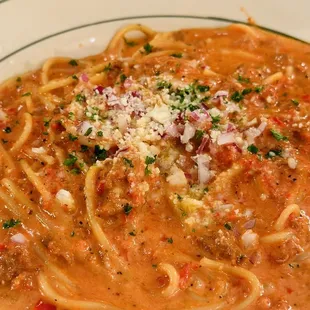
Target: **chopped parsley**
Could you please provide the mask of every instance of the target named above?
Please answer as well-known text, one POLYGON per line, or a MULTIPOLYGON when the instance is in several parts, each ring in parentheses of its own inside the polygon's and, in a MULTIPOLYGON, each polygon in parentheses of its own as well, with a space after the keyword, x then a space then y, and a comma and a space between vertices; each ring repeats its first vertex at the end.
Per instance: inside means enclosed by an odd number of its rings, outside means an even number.
POLYGON ((255 154, 257 154, 259 150, 254 144, 252 144, 248 146, 247 149, 250 153, 255 154))
POLYGON ((128 39, 124 38, 124 42, 127 43, 125 44, 131 47, 135 46, 138 44, 136 42, 127 40, 128 39))
POLYGON ((173 243, 173 238, 171 237, 167 239, 167 242, 171 244, 173 243))
POLYGON ((153 269, 154 268, 157 268, 157 264, 152 264, 153 269))
POLYGON ((263 90, 264 86, 256 86, 254 89, 255 92, 258 93, 259 93, 263 90))
POLYGON ((125 215, 129 215, 133 208, 130 204, 126 203, 123 208, 125 215))
POLYGON ((242 93, 243 96, 248 94, 252 92, 252 89, 251 88, 247 88, 243 90, 242 93))
POLYGON ((123 160, 125 164, 126 165, 130 167, 130 168, 134 168, 134 166, 132 160, 129 159, 124 157, 123 160))
POLYGON ((23 94, 22 97, 29 96, 31 96, 31 92, 27 92, 23 94))
POLYGON ((87 101, 86 100, 86 99, 85 95, 81 94, 77 94, 75 98, 76 101, 80 103, 83 102, 87 101))
POLYGON ((84 136, 89 136, 92 132, 93 128, 91 127, 90 126, 84 134, 84 136))
POLYGON ((44 123, 44 127, 49 127, 50 123, 52 119, 47 120, 49 119, 43 119, 44 123))
POLYGON ((232 100, 236 102, 239 102, 244 99, 244 96, 238 91, 236 91, 232 94, 231 99, 232 100))
POLYGON ((154 163, 156 159, 156 156, 154 157, 147 156, 145 160, 146 167, 145 168, 145 175, 150 175, 151 173, 151 171, 149 169, 149 165, 154 163))
POLYGON ((41 134, 45 135, 48 135, 48 132, 44 132, 41 134))
POLYGON ((249 83, 250 81, 250 79, 242 76, 240 75, 239 74, 237 80, 242 83, 249 83))
POLYGON ((169 89, 172 87, 172 84, 169 82, 162 80, 164 81, 160 81, 156 83, 158 84, 156 86, 158 90, 161 90, 166 88, 169 89))
POLYGON ((3 229, 8 229, 16 226, 17 225, 21 224, 21 221, 19 220, 11 219, 3 223, 3 229))
POLYGON ((221 119, 220 115, 214 116, 211 115, 212 120, 212 124, 216 124, 220 122, 221 119))
POLYGON ((73 112, 69 112, 68 114, 68 118, 71 120, 74 120, 74 116, 75 117, 73 112))
POLYGON ((182 196, 177 193, 176 192, 177 198, 180 202, 183 198, 182 196))
POLYGON ((197 87, 196 87, 199 92, 206 92, 210 90, 210 87, 206 85, 197 85, 197 87))
POLYGON ((68 137, 70 141, 76 141, 78 138, 79 137, 72 135, 70 132, 68 137))
POLYGON ((227 223, 224 224, 224 226, 227 230, 231 230, 232 228, 231 224, 227 222, 227 223))
POLYGON ((209 192, 209 188, 207 187, 205 188, 204 188, 203 192, 205 193, 209 192))
POLYGON ((199 141, 200 140, 203 138, 205 132, 202 130, 196 130, 195 135, 195 139, 199 141))
POLYGON ((78 77, 76 75, 72 75, 72 79, 77 80, 78 80, 78 77))
POLYGON ((73 230, 70 235, 72 237, 76 236, 75 235, 75 232, 73 230))
POLYGON ((291 99, 291 102, 296 106, 300 105, 299 104, 299 101, 295 99, 291 99))
POLYGON ((72 66, 78 66, 78 62, 75 60, 73 59, 69 61, 68 64, 70 64, 72 66))
POLYGON ((22 81, 21 77, 17 77, 16 82, 21 82, 22 81))
POLYGON ((104 67, 103 72, 108 72, 112 70, 112 65, 110 62, 108 65, 104 67))
POLYGON ((182 58, 183 56, 183 54, 181 53, 174 53, 169 56, 171 56, 177 58, 182 58))
POLYGON ((269 150, 265 155, 265 158, 269 159, 273 158, 277 156, 281 157, 282 155, 282 150, 280 149, 273 149, 269 150))
POLYGON ((5 127, 4 130, 5 133, 11 133, 12 131, 11 127, 5 127))
POLYGON ((98 131, 97 134, 97 136, 102 137, 103 136, 103 132, 102 131, 98 131))
POLYGON ((86 145, 81 145, 81 152, 85 152, 89 150, 89 147, 86 145))
POLYGON ((107 152, 103 147, 102 149, 99 145, 95 145, 94 152, 96 160, 105 160, 107 157, 107 152))
POLYGON ((122 74, 121 73, 120 78, 121 83, 125 83, 124 82, 127 78, 128 77, 124 74, 122 74))
POLYGON ((81 172, 82 171, 78 168, 74 168, 70 170, 70 173, 74 175, 79 175, 81 172))
POLYGON ((133 231, 129 233, 129 235, 134 236, 136 236, 136 233, 133 231))
POLYGON ((77 157, 72 154, 69 154, 69 157, 64 160, 63 164, 66 166, 73 166, 77 160, 77 157))
POLYGON ((153 46, 148 43, 146 43, 143 47, 145 51, 146 54, 150 54, 153 50, 153 46))
POLYGON ((270 131, 273 137, 278 141, 286 141, 289 139, 285 136, 284 136, 280 133, 273 129, 270 130, 270 131))

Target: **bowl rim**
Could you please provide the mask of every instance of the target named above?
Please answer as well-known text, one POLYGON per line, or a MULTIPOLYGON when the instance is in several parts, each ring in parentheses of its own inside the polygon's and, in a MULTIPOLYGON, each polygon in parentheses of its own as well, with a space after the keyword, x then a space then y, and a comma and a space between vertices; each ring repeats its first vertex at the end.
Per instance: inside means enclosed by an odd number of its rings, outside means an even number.
MULTIPOLYGON (((254 24, 250 24, 246 22, 238 20, 226 18, 211 16, 188 15, 168 14, 169 15, 161 14, 154 15, 144 15, 126 16, 117 18, 107 19, 102 20, 83 24, 62 30, 40 38, 27 44, 0 58, 0 63, 17 54, 39 43, 47 40, 51 38, 59 36, 63 34, 71 32, 85 28, 94 26, 98 25, 122 21, 127 21, 137 19, 167 18, 179 18, 190 19, 207 20, 211 20, 226 23, 236 24, 236 23, 258 28, 278 35, 298 41, 305 44, 310 45, 310 43, 301 39, 273 29, 266 27, 254 24)), ((3 0, 0 4, 1 4, 9 0, 3 0)))

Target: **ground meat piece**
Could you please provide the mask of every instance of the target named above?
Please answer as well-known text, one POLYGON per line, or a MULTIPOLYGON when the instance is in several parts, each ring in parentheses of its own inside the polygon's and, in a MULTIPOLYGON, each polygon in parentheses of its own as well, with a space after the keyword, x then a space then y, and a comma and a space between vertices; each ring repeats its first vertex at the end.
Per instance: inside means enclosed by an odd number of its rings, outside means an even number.
POLYGON ((234 236, 228 231, 219 230, 215 232, 210 232, 210 234, 206 234, 198 238, 197 241, 198 244, 203 250, 216 257, 216 259, 229 259, 235 263, 237 258, 241 255, 242 251, 237 244, 234 236))
POLYGON ((31 250, 25 245, 17 245, 12 243, 7 245, 5 249, 0 252, 0 274, 1 284, 6 285, 11 283, 13 289, 19 287, 29 288, 33 287, 33 279, 29 275, 37 270, 40 265, 39 261, 35 257, 31 250))

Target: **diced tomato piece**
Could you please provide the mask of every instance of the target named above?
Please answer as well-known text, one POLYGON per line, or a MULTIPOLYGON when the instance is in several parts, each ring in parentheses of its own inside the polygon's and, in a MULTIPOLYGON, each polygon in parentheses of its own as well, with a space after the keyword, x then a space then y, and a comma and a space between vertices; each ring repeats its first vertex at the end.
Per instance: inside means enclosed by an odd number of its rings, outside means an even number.
POLYGON ((105 183, 102 181, 101 180, 97 186, 97 191, 98 195, 103 195, 104 193, 105 187, 105 183))
POLYGON ((60 121, 54 121, 53 123, 52 121, 51 127, 54 131, 61 132, 65 130, 65 129, 62 125, 60 121))
POLYGON ((189 282, 191 275, 192 271, 198 269, 198 264, 188 263, 187 263, 181 268, 179 273, 180 277, 179 285, 181 289, 186 289, 189 284, 189 282))
POLYGON ((6 249, 6 245, 2 243, 0 243, 0 251, 2 251, 6 249))
POLYGON ((37 304, 34 309, 37 310, 57 310, 57 307, 51 304, 47 303, 44 302, 40 300, 37 304))

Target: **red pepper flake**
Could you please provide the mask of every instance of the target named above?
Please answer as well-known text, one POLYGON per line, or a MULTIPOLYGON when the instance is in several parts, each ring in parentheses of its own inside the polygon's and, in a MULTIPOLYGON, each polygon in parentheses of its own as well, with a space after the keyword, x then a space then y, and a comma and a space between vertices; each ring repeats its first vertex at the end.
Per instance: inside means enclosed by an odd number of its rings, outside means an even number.
POLYGON ((287 288, 287 293, 290 294, 294 291, 290 288, 287 288))
POLYGON ((56 306, 52 305, 53 304, 46 303, 40 300, 37 304, 34 309, 37 310, 57 310, 56 306))
POLYGON ((102 181, 101 180, 97 186, 97 191, 98 195, 103 195, 105 190, 105 183, 102 181))
POLYGON ((283 127, 284 126, 286 125, 277 117, 272 117, 271 120, 278 125, 283 127))

